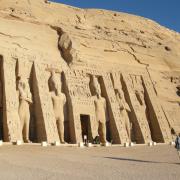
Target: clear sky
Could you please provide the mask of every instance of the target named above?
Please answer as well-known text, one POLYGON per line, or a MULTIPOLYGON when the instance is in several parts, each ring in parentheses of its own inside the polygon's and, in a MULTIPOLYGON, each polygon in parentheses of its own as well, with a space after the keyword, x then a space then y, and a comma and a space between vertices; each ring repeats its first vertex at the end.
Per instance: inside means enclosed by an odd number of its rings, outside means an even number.
POLYGON ((78 7, 85 8, 96 8, 112 10, 123 12, 125 12, 133 14, 138 15, 152 19, 165 26, 176 31, 180 32, 180 0, 51 0, 49 1, 53 1, 78 7))

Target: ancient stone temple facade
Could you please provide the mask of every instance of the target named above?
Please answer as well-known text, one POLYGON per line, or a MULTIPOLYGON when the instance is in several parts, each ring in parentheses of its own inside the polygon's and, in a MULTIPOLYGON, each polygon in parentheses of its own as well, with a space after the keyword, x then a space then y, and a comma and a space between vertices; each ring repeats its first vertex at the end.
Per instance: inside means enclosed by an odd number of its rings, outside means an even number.
POLYGON ((85 10, 41 0, 8 0, 0 0, 0 137, 3 141, 12 142, 19 140, 26 142, 43 142, 41 141, 68 143, 78 143, 83 141, 86 136, 88 141, 93 143, 95 138, 99 135, 101 143, 111 142, 115 144, 121 144, 129 142, 141 143, 158 142, 171 142, 175 135, 180 132, 180 98, 179 94, 180 78, 180 34, 167 29, 150 20, 127 14, 98 10, 85 10))

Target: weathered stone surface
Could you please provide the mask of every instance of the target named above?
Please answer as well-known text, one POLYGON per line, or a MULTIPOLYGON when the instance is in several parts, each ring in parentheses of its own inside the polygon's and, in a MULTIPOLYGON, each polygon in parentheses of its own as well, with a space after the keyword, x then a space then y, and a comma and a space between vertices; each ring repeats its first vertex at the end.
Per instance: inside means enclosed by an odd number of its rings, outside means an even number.
POLYGON ((42 0, 0 0, 0 99, 0 137, 5 141, 15 141, 20 140, 38 142, 46 141, 50 143, 58 142, 77 143, 82 142, 86 135, 90 144, 99 139, 103 144, 107 141, 114 143, 130 143, 171 142, 174 135, 180 132, 180 38, 180 34, 163 27, 151 20, 129 14, 93 9, 81 9, 42 0), (20 78, 26 79, 19 89, 20 78), (52 80, 51 73, 56 73, 56 80, 52 80))

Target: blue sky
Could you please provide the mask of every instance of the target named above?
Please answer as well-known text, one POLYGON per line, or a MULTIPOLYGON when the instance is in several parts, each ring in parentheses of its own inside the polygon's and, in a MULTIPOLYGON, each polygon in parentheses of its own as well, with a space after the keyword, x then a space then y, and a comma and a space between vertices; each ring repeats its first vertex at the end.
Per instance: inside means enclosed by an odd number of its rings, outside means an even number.
POLYGON ((57 2, 74 6, 84 8, 97 8, 113 10, 117 11, 130 13, 133 14, 138 15, 152 19, 165 26, 176 31, 180 32, 180 0, 50 0, 57 2))

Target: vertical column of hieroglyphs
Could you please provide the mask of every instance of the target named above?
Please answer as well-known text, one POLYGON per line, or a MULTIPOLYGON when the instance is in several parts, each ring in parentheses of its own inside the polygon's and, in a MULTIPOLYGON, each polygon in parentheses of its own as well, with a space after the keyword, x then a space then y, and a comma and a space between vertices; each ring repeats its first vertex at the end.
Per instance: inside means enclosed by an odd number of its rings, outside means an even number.
POLYGON ((80 118, 79 109, 76 99, 77 92, 76 91, 76 84, 78 80, 74 71, 67 71, 65 77, 66 75, 66 81, 70 98, 71 115, 69 120, 70 130, 71 141, 72 143, 76 143, 82 141, 81 129, 80 118))
POLYGON ((16 65, 17 61, 11 57, 5 56, 3 62, 3 77, 4 89, 3 108, 3 116, 4 136, 4 140, 6 141, 10 141, 12 142, 17 140, 21 140, 22 138, 20 125, 20 121, 18 113, 18 107, 19 103, 18 102, 18 98, 16 88, 16 78, 15 73, 16 65))
POLYGON ((147 98, 150 108, 149 106, 151 116, 152 116, 151 120, 151 124, 152 130, 154 135, 153 136, 155 141, 158 142, 170 142, 172 138, 170 131, 170 129, 166 118, 162 110, 161 106, 158 102, 158 100, 154 90, 152 86, 152 83, 148 77, 144 76, 143 79, 143 81, 146 93, 147 93, 147 98))
POLYGON ((135 139, 137 143, 146 143, 152 141, 151 136, 151 134, 148 122, 146 115, 146 105, 144 101, 144 88, 143 88, 140 75, 128 75, 124 73, 123 72, 122 77, 123 81, 126 87, 126 88, 129 98, 132 111, 132 127, 135 131, 134 133, 135 139))
POLYGON ((130 143, 133 139, 132 126, 131 118, 130 117, 131 109, 128 103, 130 103, 127 100, 127 93, 124 88, 121 81, 121 76, 120 72, 114 72, 112 73, 111 74, 112 81, 113 83, 113 87, 115 92, 116 98, 119 108, 121 121, 124 123, 125 127, 126 128, 124 128, 128 135, 129 141, 130 143))
POLYGON ((49 93, 48 84, 48 78, 46 75, 45 66, 41 64, 34 63, 34 76, 35 80, 34 83, 36 83, 34 90, 35 92, 35 104, 37 124, 37 135, 38 141, 45 140, 52 143, 52 142, 59 141, 59 139, 57 129, 56 122, 54 114, 52 102, 51 97, 49 93))
POLYGON ((107 96, 109 112, 110 120, 111 132, 114 144, 115 143, 124 143, 129 141, 128 138, 129 140, 127 133, 125 129, 125 126, 119 110, 119 107, 117 102, 116 97, 113 86, 110 76, 110 74, 105 74, 103 77, 104 86, 107 96))

